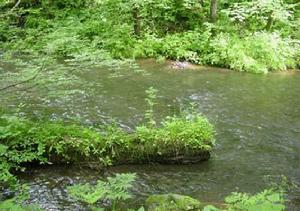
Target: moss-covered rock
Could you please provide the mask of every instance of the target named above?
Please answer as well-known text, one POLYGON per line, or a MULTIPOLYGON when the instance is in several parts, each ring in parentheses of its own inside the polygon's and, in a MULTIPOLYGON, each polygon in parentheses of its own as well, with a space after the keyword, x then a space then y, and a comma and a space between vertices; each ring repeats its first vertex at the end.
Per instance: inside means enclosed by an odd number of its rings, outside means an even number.
POLYGON ((162 195, 153 195, 147 198, 145 206, 146 206, 146 210, 151 211, 193 211, 200 210, 202 209, 202 205, 199 201, 188 196, 181 195, 177 194, 164 194, 162 195))

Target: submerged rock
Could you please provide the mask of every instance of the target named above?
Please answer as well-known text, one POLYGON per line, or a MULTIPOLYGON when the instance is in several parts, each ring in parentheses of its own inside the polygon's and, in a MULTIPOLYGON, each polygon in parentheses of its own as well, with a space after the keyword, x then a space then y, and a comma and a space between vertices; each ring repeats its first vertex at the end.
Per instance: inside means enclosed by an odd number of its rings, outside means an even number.
POLYGON ((153 195, 147 198, 146 203, 146 210, 151 211, 192 211, 201 210, 202 206, 202 205, 199 201, 188 196, 181 195, 177 194, 164 194, 160 195, 153 195))
POLYGON ((172 69, 178 70, 189 69, 196 69, 200 67, 199 65, 196 65, 186 61, 169 61, 171 62, 167 62, 169 63, 169 67, 172 69))

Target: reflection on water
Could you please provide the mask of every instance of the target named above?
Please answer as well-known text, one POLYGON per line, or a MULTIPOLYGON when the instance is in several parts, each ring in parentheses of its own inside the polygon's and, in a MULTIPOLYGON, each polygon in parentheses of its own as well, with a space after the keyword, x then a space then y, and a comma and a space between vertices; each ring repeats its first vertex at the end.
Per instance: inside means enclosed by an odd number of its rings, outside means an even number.
MULTIPOLYGON (((47 97, 46 93, 32 92, 0 100, 3 106, 13 109, 20 103, 25 103, 22 112, 27 116, 38 118, 44 118, 72 120, 80 121, 85 124, 101 124, 109 122, 115 119, 125 129, 130 130, 143 121, 144 113, 146 107, 144 99, 146 95, 145 90, 151 86, 159 90, 156 109, 156 120, 160 120, 165 116, 174 114, 187 107, 191 102, 196 103, 198 110, 209 118, 214 125, 217 132, 217 146, 210 161, 194 165, 166 166, 157 165, 125 166, 112 167, 105 172, 104 176, 117 172, 137 172, 138 180, 134 188, 133 193, 138 196, 132 204, 133 206, 143 201, 147 195, 157 193, 174 192, 189 195, 204 201, 218 201, 233 191, 256 192, 260 191, 268 185, 265 179, 268 175, 275 177, 283 174, 300 186, 300 74, 278 74, 258 75, 246 74, 222 70, 187 70, 183 71, 169 70, 162 64, 156 64, 147 60, 140 62, 141 67, 146 70, 148 74, 134 73, 130 70, 125 70, 115 78, 110 71, 103 69, 93 69, 84 71, 80 76, 83 81, 79 87, 69 86, 65 88, 80 90, 67 97, 47 97)), ((33 200, 49 210, 77 210, 84 209, 84 205, 75 202, 66 195, 65 186, 74 183, 86 181, 96 181, 102 173, 84 169, 77 169, 73 167, 52 167, 33 169, 29 175, 22 175, 22 180, 31 183, 33 200)), ((300 210, 300 192, 294 192, 289 195, 291 200, 290 204, 292 210, 300 210)))

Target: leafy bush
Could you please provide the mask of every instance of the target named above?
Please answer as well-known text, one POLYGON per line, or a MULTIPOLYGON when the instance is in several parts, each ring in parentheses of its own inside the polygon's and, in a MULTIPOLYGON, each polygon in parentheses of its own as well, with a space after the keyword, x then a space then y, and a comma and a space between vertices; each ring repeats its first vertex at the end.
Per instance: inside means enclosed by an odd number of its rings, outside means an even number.
POLYGON ((282 70, 293 69, 299 66, 300 42, 289 38, 283 38, 276 32, 271 33, 267 32, 258 32, 242 38, 228 33, 220 33, 213 37, 212 36, 213 30, 209 24, 207 27, 201 29, 205 31, 201 33, 201 30, 193 31, 177 34, 169 35, 164 38, 160 38, 148 37, 145 41, 141 41, 136 47, 135 53, 139 56, 145 57, 152 56, 157 57, 161 55, 167 58, 173 59, 190 61, 194 63, 206 64, 225 67, 235 70, 256 73, 266 73, 269 71, 278 71, 282 70))
POLYGON ((136 175, 128 173, 126 174, 116 174, 115 177, 108 177, 106 181, 98 180, 95 186, 88 184, 80 184, 68 187, 68 193, 73 197, 78 200, 83 201, 89 204, 94 204, 100 200, 110 200, 112 204, 112 210, 116 210, 120 202, 132 198, 131 194, 127 191, 132 187, 132 183, 135 181, 136 175))
POLYGON ((133 57, 138 58, 147 58, 147 57, 151 58, 155 58, 159 57, 162 43, 162 39, 154 35, 152 35, 146 34, 143 40, 138 40, 134 46, 133 57))
POLYGON ((251 36, 243 38, 243 39, 226 34, 219 34, 211 43, 212 53, 207 56, 206 61, 210 64, 228 67, 235 70, 257 73, 265 73, 269 71, 287 70, 289 68, 294 68, 298 65, 297 58, 299 55, 299 42, 288 38, 281 38, 277 33, 273 33, 259 32, 261 33, 256 33, 251 36))
MULTIPOLYGON (((145 163, 150 162, 175 163, 196 162, 208 159, 213 145, 214 133, 212 125, 203 117, 199 115, 190 118, 180 117, 167 118, 160 127, 153 125, 137 127, 135 132, 129 133, 114 125, 107 126, 101 133, 93 129, 71 124, 67 125, 61 122, 34 122, 24 119, 3 115, 0 119, 0 183, 16 190, 19 186, 18 181, 14 174, 15 171, 24 170, 23 164, 35 162, 42 164, 69 162, 85 162, 96 161, 99 165, 104 166, 113 164, 132 163, 145 163)), ((99 200, 106 199, 112 200, 115 207, 119 200, 124 200, 131 196, 126 191, 131 185, 131 183, 134 179, 134 175, 118 175, 114 178, 108 178, 108 182, 98 181, 97 188, 87 185, 83 185, 77 186, 70 190, 74 197, 92 204, 99 200)), ((0 207, 9 207, 21 209, 19 205, 12 200, 1 202, 0 207)))
POLYGON ((5 51, 20 52, 26 52, 37 55, 43 54, 61 58, 77 63, 88 62, 94 64, 99 64, 104 61, 115 59, 155 57, 163 57, 176 60, 184 60, 199 64, 226 67, 239 71, 258 73, 265 73, 269 71, 285 70, 299 66, 299 16, 296 5, 277 0, 249 1, 227 1, 220 4, 222 12, 219 13, 219 21, 214 24, 208 23, 204 15, 208 10, 209 5, 206 1, 188 0, 138 1, 134 0, 126 1, 119 0, 62 2, 64 1, 43 1, 38 4, 32 3, 21 5, 20 9, 12 13, 5 14, 0 26, 0 43, 5 51), (137 24, 140 31, 136 34, 137 24))
POLYGON ((238 3, 234 3, 228 10, 224 10, 229 16, 231 21, 241 25, 241 30, 244 28, 253 31, 257 31, 265 29, 267 30, 271 30, 274 24, 283 23, 289 25, 292 18, 292 9, 293 5, 284 4, 284 1, 280 0, 254 0, 252 1, 245 1, 238 3))
MULTIPOLYGON (((289 183, 286 177, 282 176, 280 184, 273 184, 272 188, 266 189, 259 193, 252 195, 245 193, 235 192, 226 197, 223 204, 218 203, 220 207, 216 207, 209 204, 205 206, 208 203, 203 203, 191 197, 172 193, 157 195, 152 195, 148 197, 145 203, 146 210, 153 211, 175 210, 173 211, 190 210, 217 211, 235 211, 239 210, 248 211, 254 211, 258 210, 269 211, 281 211, 285 210, 285 195, 288 189, 292 188, 294 185, 289 183)), ((136 178, 135 174, 127 173, 129 174, 118 174, 114 177, 108 177, 107 181, 99 180, 96 185, 85 184, 81 184, 68 187, 68 193, 76 199, 87 203, 93 205, 98 201, 108 199, 113 203, 112 210, 116 210, 116 208, 121 208, 118 202, 128 200, 131 196, 128 190, 132 185, 136 178)), ((142 207, 140 210, 144 210, 142 207)))
POLYGON ((193 31, 190 31, 179 33, 170 34, 162 38, 160 38, 153 36, 146 36, 145 40, 140 40, 135 46, 135 50, 134 55, 137 57, 156 57, 163 56, 170 59, 177 60, 183 60, 188 61, 199 64, 203 63, 202 59, 204 55, 208 52, 209 48, 209 41, 212 34, 211 27, 208 23, 207 26, 201 29, 197 29, 193 31))
POLYGON ((285 204, 284 191, 271 188, 272 189, 266 189, 261 192, 254 195, 250 195, 246 193, 239 193, 235 192, 225 198, 225 203, 220 205, 217 207, 211 204, 204 206, 204 204, 197 200, 190 197, 176 194, 171 194, 153 195, 148 197, 145 203, 148 211, 158 211, 171 210, 175 211, 192 210, 215 211, 281 211, 285 210, 285 204))
POLYGON ((178 34, 171 35, 167 35, 163 40, 161 50, 161 54, 166 56, 168 58, 179 60, 185 60, 190 61, 195 63, 199 63, 199 57, 196 51, 192 51, 195 50, 199 50, 195 48, 197 44, 197 41, 201 40, 200 39, 200 34, 196 32, 187 32, 178 34))
POLYGON ((252 196, 248 194, 244 193, 236 193, 236 192, 229 196, 225 198, 225 202, 230 205, 230 209, 235 210, 254 210, 275 211, 281 211, 285 210, 284 202, 285 202, 284 198, 284 194, 281 192, 277 192, 271 189, 267 189, 262 192, 254 195, 252 196))

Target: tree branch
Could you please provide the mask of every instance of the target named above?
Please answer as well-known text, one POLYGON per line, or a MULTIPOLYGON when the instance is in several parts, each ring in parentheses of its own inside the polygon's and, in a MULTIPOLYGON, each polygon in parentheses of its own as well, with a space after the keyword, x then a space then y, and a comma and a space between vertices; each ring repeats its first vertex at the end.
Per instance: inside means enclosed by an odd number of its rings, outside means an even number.
POLYGON ((0 15, 0 18, 2 18, 10 14, 20 5, 21 1, 22 0, 18 0, 17 2, 11 9, 4 13, 0 15))
POLYGON ((18 0, 16 4, 14 6, 10 11, 12 11, 18 7, 21 2, 21 0, 18 0))

